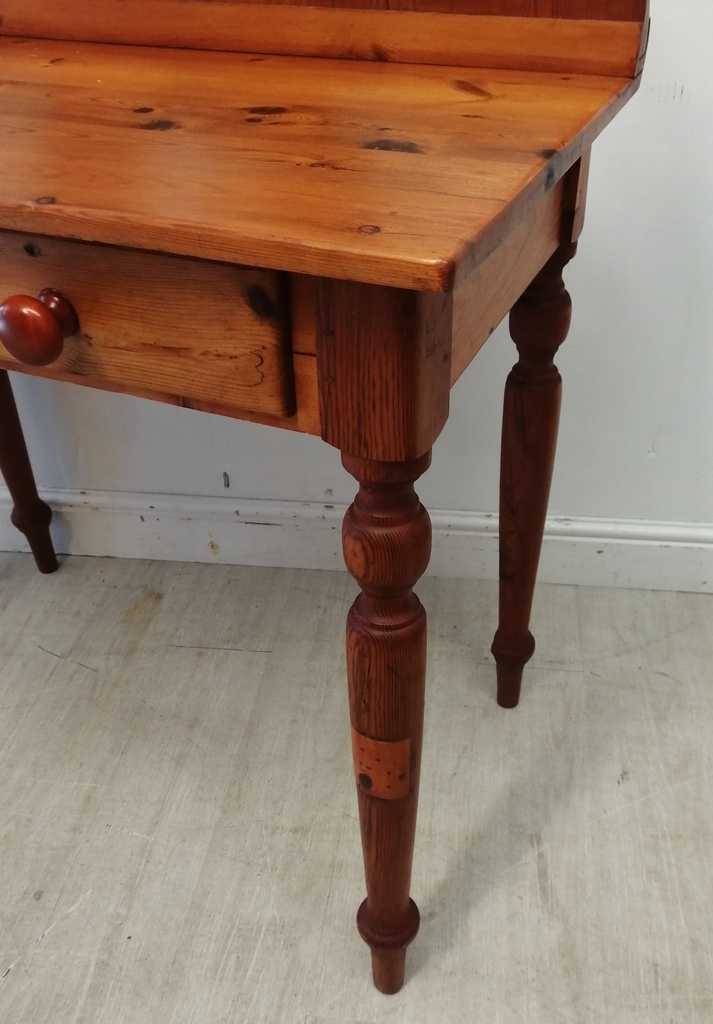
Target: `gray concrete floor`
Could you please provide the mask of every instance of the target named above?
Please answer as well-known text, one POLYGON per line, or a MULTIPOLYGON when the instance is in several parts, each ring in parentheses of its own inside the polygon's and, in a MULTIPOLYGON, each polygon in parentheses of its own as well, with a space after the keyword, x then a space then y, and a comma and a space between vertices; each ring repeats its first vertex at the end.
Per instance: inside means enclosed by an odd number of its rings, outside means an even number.
POLYGON ((497 593, 493 584, 424 579, 418 588, 430 615, 430 656, 424 765, 413 887, 423 926, 410 951, 405 988, 388 998, 370 988, 368 951, 356 934, 353 917, 364 890, 344 683, 343 623, 355 586, 344 574, 73 558, 52 578, 37 575, 28 556, 0 554, 0 1020, 6 1024, 467 1024, 709 1024, 713 1017, 713 597, 549 586, 539 589, 534 624, 539 646, 517 711, 496 707, 490 648, 497 593))

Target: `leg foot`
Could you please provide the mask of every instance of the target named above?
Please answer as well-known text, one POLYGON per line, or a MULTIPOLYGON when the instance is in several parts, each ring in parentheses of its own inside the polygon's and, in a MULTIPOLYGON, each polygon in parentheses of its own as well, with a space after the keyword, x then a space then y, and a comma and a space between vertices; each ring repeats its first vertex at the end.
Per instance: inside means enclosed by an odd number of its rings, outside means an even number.
POLYGON ((400 990, 404 981, 407 945, 414 939, 419 929, 420 915, 417 907, 413 900, 409 900, 408 911, 401 931, 392 935, 387 935, 379 931, 378 926, 374 929, 368 901, 365 900, 360 907, 357 916, 357 925, 361 936, 371 948, 372 973, 375 987, 384 994, 394 994, 400 990))
POLYGON ((498 702, 502 707, 513 708, 518 704, 524 667, 534 652, 535 642, 528 628, 545 523, 556 448, 561 397, 561 379, 553 361, 558 348, 567 336, 571 317, 571 302, 562 278, 563 268, 574 255, 577 246, 570 244, 560 247, 513 308, 510 319, 511 334, 518 348, 519 360, 508 377, 504 403, 501 464, 500 519, 500 585, 499 624, 492 647, 497 666, 498 702))
POLYGON ((403 986, 405 974, 406 948, 393 951, 371 951, 373 983, 377 990, 387 995, 396 994, 403 986))
POLYGON ((535 641, 528 629, 525 639, 525 643, 519 653, 507 648, 502 644, 500 633, 496 633, 491 650, 496 660, 497 680, 497 703, 504 708, 511 709, 517 706, 519 702, 524 668, 534 652, 535 648, 535 641))
POLYGON ((45 574, 53 573, 58 567, 58 562, 49 530, 52 514, 50 507, 38 497, 36 504, 19 508, 16 504, 11 515, 11 521, 16 528, 26 536, 39 571, 45 574))
POLYGON ((0 369, 0 469, 9 491, 14 505, 11 517, 12 524, 26 536, 38 568, 42 573, 52 573, 59 567, 49 531, 52 512, 48 505, 39 498, 7 372, 0 369))
POLYGON ((344 521, 343 540, 346 565, 361 587, 347 622, 347 656, 353 753, 361 827, 367 894, 357 916, 358 930, 371 949, 374 984, 381 992, 394 993, 403 985, 406 948, 418 931, 419 913, 409 894, 415 830, 423 727, 426 651, 426 614, 411 588, 425 570, 430 556, 431 533, 430 518, 416 496, 413 484, 430 463, 430 454, 412 462, 382 463, 343 456, 344 465, 360 482, 359 492, 344 521))

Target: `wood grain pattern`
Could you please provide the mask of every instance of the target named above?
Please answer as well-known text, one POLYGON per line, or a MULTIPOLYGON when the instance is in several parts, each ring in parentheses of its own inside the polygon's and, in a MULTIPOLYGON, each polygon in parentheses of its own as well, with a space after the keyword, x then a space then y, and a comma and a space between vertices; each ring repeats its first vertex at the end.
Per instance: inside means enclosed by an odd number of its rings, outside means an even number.
POLYGON ((318 288, 318 279, 302 274, 295 274, 288 277, 288 288, 290 297, 292 352, 296 399, 296 419, 299 430, 320 436, 321 426, 316 348, 316 315, 318 288))
POLYGON ((362 458, 395 461, 415 459, 429 450, 445 424, 448 414, 452 325, 452 298, 448 295, 409 292, 323 279, 319 282, 315 327, 320 394, 322 437, 344 453, 362 458))
POLYGON ((547 510, 558 433, 562 380, 553 360, 559 347, 567 336, 571 319, 572 302, 562 279, 563 268, 576 252, 576 242, 561 246, 514 306, 510 318, 510 329, 520 357, 506 381, 503 418, 500 495, 500 582, 499 623, 492 647, 497 666, 498 704, 509 709, 518 705, 524 666, 534 654, 535 642, 529 630, 530 617, 547 510))
POLYGON ((431 551, 431 523, 414 490, 414 482, 430 465, 430 451, 417 460, 396 464, 369 461, 343 456, 344 467, 360 482, 359 491, 343 522, 343 548, 346 567, 362 589, 347 618, 347 660, 351 725, 358 738, 353 748, 366 879, 367 897, 356 916, 360 933, 371 949, 374 984, 381 992, 394 993, 403 985, 406 947, 418 933, 419 911, 409 896, 417 808, 424 711, 426 655, 426 614, 412 588, 426 569, 431 551), (380 755, 407 785, 393 798, 375 760, 380 755), (408 754, 408 773, 402 760, 408 754))
POLYGON ((559 180, 637 87, 629 80, 405 66, 273 57, 256 64, 247 56, 47 42, 0 40, 4 85, 0 122, 3 173, 0 182, 0 223, 7 228, 173 252, 208 259, 427 290, 450 290, 458 273, 471 271, 559 180))
POLYGON ((642 34, 642 23, 612 20, 591 21, 558 17, 508 17, 495 5, 489 15, 473 16, 454 8, 455 13, 401 12, 365 9, 280 5, 278 16, 274 5, 222 3, 203 0, 114 0, 88 4, 83 0, 65 0, 61 7, 53 5, 39 16, 21 0, 5 0, 2 30, 7 34, 69 40, 276 54, 346 58, 382 62, 422 63, 626 76, 635 75, 642 34))
MULTIPOLYGON (((294 399, 287 316, 280 277, 277 273, 65 241, 41 236, 2 232, 0 236, 0 288, 6 293, 22 292, 32 294, 49 285, 70 297, 80 318, 81 332, 65 341, 63 353, 43 373, 54 378, 82 382, 99 388, 112 383, 124 390, 140 389, 277 416, 293 414, 294 399)), ((10 369, 18 366, 6 351, 0 362, 10 369)))
POLYGON ((577 242, 581 236, 584 226, 591 159, 591 149, 584 152, 581 158, 564 179, 563 184, 563 220, 561 237, 562 243, 577 242))
MULTIPOLYGON (((497 14, 519 17, 547 17, 610 20, 641 21, 647 8, 647 0, 205 0, 203 1, 238 5, 255 3, 264 5, 359 9, 476 14, 485 15, 497 14)), ((40 0, 37 5, 40 10, 51 5, 51 0, 40 0)), ((148 0, 147 6, 165 2, 165 0, 148 0)))
MULTIPOLYGON (((319 415, 318 384, 315 357, 304 357, 297 355, 293 360, 296 394, 300 403, 299 409, 291 416, 285 417, 251 412, 220 404, 126 385, 116 382, 101 381, 100 390, 129 395, 178 407, 277 428, 319 436, 321 431, 319 415)), ((30 375, 51 377, 62 382, 91 387, 95 385, 82 378, 72 377, 57 373, 49 375, 29 366, 23 366, 22 372, 30 375)), ((18 369, 16 364, 4 363, 0 359, 0 366, 14 370, 18 369)))
POLYGON ((13 525, 26 536, 38 569, 43 573, 52 573, 59 567, 49 529, 53 514, 50 507, 39 498, 8 374, 5 370, 0 370, 0 470, 13 503, 11 518, 13 525))
MULTIPOLYGON (((602 3, 561 0, 454 3, 436 0, 237 3, 226 0, 68 0, 61 6, 0 0, 2 88, 0 206, 0 271, 18 292, 49 285, 65 290, 77 306, 83 331, 47 373, 138 394, 175 395, 176 402, 305 429, 318 427, 360 485, 343 525, 344 562, 361 589, 346 621, 349 700, 367 893, 356 917, 360 933, 371 948, 374 984, 388 994, 403 984, 406 948, 419 930, 419 911, 409 896, 419 783, 426 667, 426 615, 412 588, 428 566, 431 523, 414 490, 448 414, 449 387, 530 275, 540 271, 511 312, 511 331, 521 356, 506 385, 501 492, 501 591, 499 628, 493 643, 501 705, 517 704, 522 668, 535 647, 528 624, 557 434, 560 380, 552 359, 569 326, 570 303, 561 276, 582 223, 588 151, 592 141, 637 87, 647 28, 644 2, 614 0, 604 21, 602 3), (454 362, 454 288, 460 307, 454 362)), ((20 433, 19 462, 0 455, 46 533, 46 509, 36 496, 20 433)), ((20 430, 11 414, 5 440, 20 430)))
POLYGON ((563 195, 564 186, 561 182, 547 194, 506 238, 500 246, 477 267, 453 293, 453 336, 451 370, 451 384, 455 383, 521 295, 526 285, 539 271, 559 245, 562 227, 563 195))
MULTIPOLYGON (((218 19, 230 17, 235 8, 265 6, 323 8, 356 10, 360 9, 397 11, 501 15, 512 17, 529 17, 602 20, 643 21, 648 8, 647 0, 183 0, 187 4, 202 8, 204 18, 218 19)), ((3 0, 0 11, 7 22, 24 11, 29 26, 40 29, 58 15, 55 0, 33 0, 31 11, 19 0, 3 0)), ((125 0, 84 0, 81 6, 87 16, 99 21, 103 15, 121 7, 125 0)), ((142 6, 145 17, 154 19, 166 14, 172 0, 143 0, 142 6)), ((71 8, 63 4, 64 20, 68 21, 71 8)), ((132 29, 132 17, 126 15, 127 31, 132 29)))
POLYGON ((576 242, 583 231, 591 151, 587 151, 555 188, 545 195, 529 214, 453 293, 453 338, 451 368, 451 384, 455 383, 499 324, 510 311, 523 292, 527 282, 531 282, 562 243, 576 242))

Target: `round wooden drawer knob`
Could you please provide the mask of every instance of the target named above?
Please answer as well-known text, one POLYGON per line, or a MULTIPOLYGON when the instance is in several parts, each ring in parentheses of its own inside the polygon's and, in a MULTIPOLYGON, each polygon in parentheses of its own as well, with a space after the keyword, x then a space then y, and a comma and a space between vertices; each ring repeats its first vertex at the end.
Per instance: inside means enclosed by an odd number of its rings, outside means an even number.
POLYGON ((40 366, 52 363, 62 352, 64 339, 80 330, 77 315, 70 301, 58 291, 48 288, 42 290, 37 298, 23 295, 10 296, 0 307, 0 342, 13 357, 22 363, 40 366))

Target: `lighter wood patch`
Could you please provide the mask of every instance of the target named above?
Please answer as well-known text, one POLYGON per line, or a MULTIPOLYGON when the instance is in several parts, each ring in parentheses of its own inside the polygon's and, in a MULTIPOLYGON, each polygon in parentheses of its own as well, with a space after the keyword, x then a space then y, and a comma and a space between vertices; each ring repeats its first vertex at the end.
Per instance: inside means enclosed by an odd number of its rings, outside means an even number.
POLYGON ((410 791, 410 766, 411 744, 410 739, 392 742, 375 740, 362 735, 352 728, 352 749, 357 787, 363 792, 373 797, 389 800, 401 799, 408 796, 410 791))

